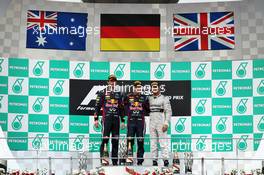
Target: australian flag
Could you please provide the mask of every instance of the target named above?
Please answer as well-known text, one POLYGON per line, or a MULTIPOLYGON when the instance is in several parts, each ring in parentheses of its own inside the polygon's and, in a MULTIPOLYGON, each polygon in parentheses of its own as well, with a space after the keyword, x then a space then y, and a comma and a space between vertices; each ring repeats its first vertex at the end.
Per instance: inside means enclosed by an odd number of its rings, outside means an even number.
POLYGON ((27 13, 27 37, 26 46, 27 48, 50 49, 73 50, 78 50, 82 51, 86 50, 86 30, 87 26, 88 14, 86 13, 75 13, 63 12, 45 11, 29 10, 27 13))
POLYGON ((174 51, 187 51, 208 50, 219 50, 234 49, 235 45, 235 37, 234 30, 235 32, 234 19, 234 12, 208 12, 204 13, 187 13, 175 14, 173 15, 174 29, 173 33, 174 37, 174 51))

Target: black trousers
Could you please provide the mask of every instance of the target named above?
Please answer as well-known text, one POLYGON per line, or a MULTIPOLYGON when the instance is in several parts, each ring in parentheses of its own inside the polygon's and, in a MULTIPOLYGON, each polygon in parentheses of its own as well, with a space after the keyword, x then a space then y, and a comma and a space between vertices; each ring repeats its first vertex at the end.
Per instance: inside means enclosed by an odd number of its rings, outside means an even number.
POLYGON ((103 122, 103 119, 102 121, 103 129, 102 133, 103 135, 103 139, 100 148, 100 156, 102 157, 105 143, 106 144, 108 144, 110 135, 111 132, 112 137, 116 137, 117 138, 112 138, 111 143, 112 141, 112 153, 111 158, 112 156, 112 161, 113 163, 117 163, 118 161, 118 156, 119 138, 118 140, 119 135, 120 123, 119 117, 110 116, 106 116, 103 122))
POLYGON ((128 128, 127 134, 128 140, 127 144, 128 146, 130 141, 131 145, 131 148, 133 152, 133 147, 135 138, 134 138, 136 135, 137 139, 137 148, 138 146, 137 153, 137 162, 139 163, 143 163, 144 159, 143 157, 144 155, 144 142, 145 126, 145 122, 144 120, 132 119, 128 121, 128 123, 127 130, 128 128))

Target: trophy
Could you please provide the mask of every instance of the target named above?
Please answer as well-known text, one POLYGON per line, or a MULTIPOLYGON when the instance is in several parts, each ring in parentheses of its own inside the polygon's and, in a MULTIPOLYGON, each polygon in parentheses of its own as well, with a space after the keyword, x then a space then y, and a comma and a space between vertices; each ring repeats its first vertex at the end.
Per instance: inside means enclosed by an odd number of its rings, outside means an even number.
POLYGON ((118 151, 119 157, 119 165, 125 165, 126 161, 127 146, 126 139, 122 139, 124 140, 120 141, 119 146, 119 153, 118 151))
POLYGON ((184 153, 185 157, 184 156, 185 171, 186 174, 191 174, 192 172, 193 158, 193 153, 191 152, 189 153, 184 153))
POLYGON ((126 161, 127 165, 133 165, 133 151, 131 146, 131 142, 129 140, 128 144, 127 159, 126 161))
POLYGON ((79 156, 79 163, 78 161, 79 165, 79 170, 87 170, 88 161, 89 159, 88 152, 86 151, 82 152, 81 152, 79 156))
POLYGON ((104 166, 108 166, 109 164, 109 153, 108 152, 107 145, 105 142, 104 146, 102 160, 102 165, 104 166))
POLYGON ((7 161, 5 160, 0 160, 0 175, 3 175, 7 173, 7 161))
POLYGON ((41 169, 39 173, 39 175, 48 175, 48 169, 46 168, 42 169, 41 169))
POLYGON ((180 173, 180 160, 179 159, 178 154, 176 151, 173 158, 173 173, 180 173))
POLYGON ((264 161, 262 161, 262 174, 264 174, 264 161))

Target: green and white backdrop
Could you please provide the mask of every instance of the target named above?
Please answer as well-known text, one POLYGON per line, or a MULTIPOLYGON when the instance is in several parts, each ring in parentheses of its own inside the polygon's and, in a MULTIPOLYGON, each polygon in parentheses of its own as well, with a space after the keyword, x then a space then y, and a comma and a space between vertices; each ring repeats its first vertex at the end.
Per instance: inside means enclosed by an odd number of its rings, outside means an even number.
MULTIPOLYGON (((236 65, 241 62, 219 61, 219 65, 232 65, 233 76, 228 73, 227 79, 218 79, 213 71, 210 78, 206 77, 194 80, 190 74, 172 67, 176 65, 181 67, 185 65, 195 77, 194 69, 189 68, 191 63, 171 63, 175 61, 234 60, 255 59, 264 59, 264 33, 262 29, 264 23, 262 5, 259 0, 232 2, 189 4, 174 5, 152 4, 137 5, 125 4, 118 6, 107 4, 83 4, 79 6, 74 3, 66 3, 62 6, 60 2, 54 2, 30 0, 19 1, 11 0, 9 6, 3 6, 0 15, 0 43, 2 47, 0 47, 1 56, 17 58, 32 58, 24 62, 29 65, 26 75, 19 74, 17 68, 9 73, 7 58, 1 61, 0 83, 1 125, 6 135, 20 137, 33 135, 32 139, 21 140, 9 139, 10 148, 14 150, 14 145, 18 145, 18 149, 26 151, 12 151, 12 156, 16 158, 33 157, 64 157, 77 156, 72 145, 75 139, 72 139, 68 145, 68 139, 63 139, 61 143, 66 143, 66 148, 62 147, 45 152, 44 149, 49 150, 48 140, 43 139, 44 137, 62 135, 66 137, 74 138, 74 132, 78 135, 86 135, 88 130, 96 134, 100 133, 94 131, 92 126, 87 127, 87 122, 77 120, 88 121, 89 117, 84 115, 78 116, 71 116, 62 112, 64 104, 69 96, 66 88, 69 78, 73 80, 72 71, 68 70, 70 75, 66 77, 52 75, 55 69, 49 68, 53 59, 68 60, 74 61, 67 64, 72 67, 80 62, 73 62, 80 60, 93 61, 149 61, 170 62, 171 70, 170 76, 162 79, 174 81, 180 81, 172 79, 176 77, 191 80, 193 85, 196 80, 225 81, 226 94, 220 97, 216 96, 212 85, 210 90, 194 88, 192 92, 196 91, 194 100, 200 98, 206 98, 204 118, 209 120, 204 125, 198 123, 202 115, 193 114, 189 116, 178 116, 173 118, 171 133, 172 140, 177 143, 177 133, 188 138, 198 136, 199 126, 205 127, 211 120, 214 124, 206 129, 207 133, 201 133, 212 137, 217 135, 226 136, 228 140, 231 135, 238 138, 242 135, 247 135, 247 150, 235 152, 236 144, 232 144, 233 151, 229 151, 230 146, 219 146, 219 152, 213 152, 212 144, 207 147, 210 151, 196 151, 196 144, 192 148, 195 157, 251 158, 261 155, 258 138, 262 138, 263 131, 259 122, 263 115, 261 106, 263 95, 258 94, 256 89, 263 77, 263 65, 255 69, 255 63, 251 61, 246 65, 247 76, 241 79, 235 75, 236 65), (100 13, 150 13, 161 14, 161 26, 164 30, 172 24, 171 17, 174 13, 226 11, 234 11, 235 15, 236 41, 236 49, 231 51, 226 50, 197 52, 173 52, 173 38, 163 30, 161 34, 161 51, 156 53, 150 52, 128 52, 124 53, 100 52, 100 35, 92 35, 87 38, 87 51, 79 52, 29 49, 25 48, 26 32, 26 10, 38 9, 54 11, 81 12, 88 13, 88 26, 100 26, 100 13), (234 81, 243 80, 244 78, 248 79, 247 83, 252 82, 252 92, 246 95, 247 100, 246 105, 248 114, 235 114, 235 107, 233 102, 232 115, 215 115, 215 108, 207 105, 214 101, 232 98, 232 102, 240 98, 238 93, 229 93, 242 88, 234 88, 234 81), (21 120, 22 125, 20 130, 12 130, 12 119, 7 120, 13 113, 13 119, 19 110, 26 110, 21 120), (49 129, 47 122, 53 117, 55 122, 57 116, 64 116, 62 122, 64 128, 60 131, 54 131, 52 122, 49 129), (15 81, 18 77, 24 79, 22 83, 23 88, 21 93, 29 95, 13 94, 11 80, 15 81), (42 104, 42 112, 34 112, 29 108, 36 100, 29 100, 34 97, 44 97, 42 104), (63 91, 61 95, 52 94, 52 81, 63 80, 63 91), (40 60, 37 59, 45 59, 42 67, 43 72, 42 76, 34 76, 32 72, 34 66, 40 60), (32 146, 32 142, 38 133, 42 141, 42 145, 38 154, 32 146), (36 77, 39 81, 33 84, 48 85, 51 92, 44 86, 38 86, 24 87, 25 83, 32 82, 36 77), (216 129, 216 123, 224 121, 226 129, 220 133, 216 129), (178 132, 174 129, 177 122, 184 123, 184 131, 181 125, 177 127, 178 132), (15 102, 19 100, 28 100, 28 109, 26 109, 25 103, 15 102), (15 101, 12 108, 8 109, 9 99, 15 101), (59 102, 55 101, 63 96, 67 97, 59 102), (192 121, 196 129, 192 131, 191 126, 192 121), (233 82, 233 90, 230 86, 229 82, 233 82), (247 125, 249 126, 246 132, 243 128, 247 125), (39 89, 37 94, 33 89, 39 89), (240 118, 246 121, 239 122, 240 118), (60 110, 54 111, 58 106, 60 110), (57 111, 63 113, 58 115, 57 111), (74 126, 80 130, 76 131, 74 126), (213 110, 208 112, 208 108, 213 110), (57 151, 63 149, 67 151, 57 151), (174 76, 180 74, 182 76, 174 76)), ((228 170, 238 167, 244 169, 248 164, 250 168, 259 168, 261 165, 260 161, 231 161, 225 161, 228 170)), ((32 160, 16 160, 22 169, 28 168, 36 169, 38 162, 40 167, 48 167, 48 161, 43 159, 32 163, 32 160)), ((52 167, 63 174, 70 169, 70 161, 65 159, 61 165, 62 160, 52 160, 52 167)), ((220 169, 221 161, 205 161, 205 167, 209 174, 213 174, 220 169)), ((88 74, 93 71, 89 67, 92 63, 99 65, 95 62, 85 62, 83 69, 84 74, 80 79, 88 79, 95 80, 99 78, 88 74)), ((90 149, 95 151, 90 153, 90 157, 98 157, 98 143, 95 139, 91 139, 90 149)), ((127 68, 132 67, 132 63, 126 63, 124 70, 126 77, 122 78, 128 80, 134 78, 127 68)), ((194 172, 200 173, 200 161, 194 161, 194 172)), ((84 140, 82 149, 89 150, 88 140, 84 140)), ((108 63, 107 69, 114 71, 113 63, 108 63)), ((209 66, 214 67, 214 62, 210 62, 205 68, 207 74, 209 66)), ((144 80, 150 80, 150 72, 146 72, 144 80)), ((93 166, 100 161, 95 160, 88 163, 93 166)), ((145 67, 148 71, 154 63, 146 63, 150 67, 145 67)), ((167 64, 164 71, 169 71, 167 64)), ((77 168, 78 162, 72 164, 77 168)), ((228 142, 221 145, 232 145, 228 142)), ((245 86, 243 92, 247 92, 245 86)), ((193 139, 192 144, 197 143, 193 139)), ((223 72, 217 75, 224 75, 223 72)), ((206 82, 201 85, 206 86, 206 82)), ((39 148, 37 143, 35 148, 39 148)), ((148 151, 145 156, 149 156, 148 151)), ((106 71, 105 75, 110 74, 106 71)))
MULTIPOLYGON (((169 133, 172 151, 184 152, 188 151, 223 152, 246 151, 257 151, 259 144, 264 132, 264 59, 235 61, 191 62, 172 62, 168 63, 146 62, 82 62, 58 60, 43 60, 19 58, 0 58, 0 122, 2 129, 6 135, 8 144, 11 150, 25 151, 30 150, 69 151, 81 151, 98 152, 100 141, 100 129, 93 128, 93 117, 83 111, 83 115, 73 115, 70 103, 71 99, 70 88, 75 81, 103 82, 109 74, 115 73, 119 80, 141 80, 145 81, 156 80, 168 82, 190 82, 191 86, 189 91, 185 89, 190 96, 191 111, 184 112, 172 117, 169 133)), ((147 128, 145 143, 146 152, 150 151, 149 132, 147 128)), ((121 134, 125 135, 126 131, 121 129, 121 134)), ((80 87, 80 91, 75 93, 83 93, 81 89, 86 87, 80 87)), ((177 105, 171 107, 177 110, 177 105)), ((178 87, 174 87, 176 93, 178 87)), ((93 97, 99 89, 94 92, 93 97)))

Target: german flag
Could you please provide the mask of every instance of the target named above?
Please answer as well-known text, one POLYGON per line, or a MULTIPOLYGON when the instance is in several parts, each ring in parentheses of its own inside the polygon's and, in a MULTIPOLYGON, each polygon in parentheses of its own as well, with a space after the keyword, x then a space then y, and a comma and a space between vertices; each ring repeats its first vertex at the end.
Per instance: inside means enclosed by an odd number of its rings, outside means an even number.
POLYGON ((154 51, 160 51, 160 14, 101 14, 101 27, 100 31, 101 38, 100 43, 101 51, 147 51, 145 52, 154 51))

